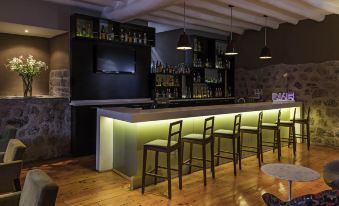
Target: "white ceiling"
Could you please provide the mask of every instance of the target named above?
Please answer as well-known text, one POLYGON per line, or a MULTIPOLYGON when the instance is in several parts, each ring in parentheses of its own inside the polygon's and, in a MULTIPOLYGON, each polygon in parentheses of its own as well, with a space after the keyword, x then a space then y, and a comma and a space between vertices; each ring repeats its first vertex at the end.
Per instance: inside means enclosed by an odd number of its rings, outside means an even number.
POLYGON ((4 33, 21 35, 30 36, 40 37, 47 38, 51 38, 57 36, 61 34, 66 33, 66 31, 52 29, 26 25, 3 22, 0 22, 0 33, 4 33))
MULTIPOLYGON (((266 24, 263 15, 268 15, 267 26, 276 29, 282 23, 287 22, 293 24, 297 24, 300 20, 307 19, 311 19, 318 22, 323 21, 326 15, 331 14, 339 14, 339 0, 186 0, 186 16, 187 28, 222 34, 226 34, 231 31, 230 24, 230 12, 229 5, 235 6, 233 10, 233 16, 234 18, 232 31, 241 34, 246 30, 259 30, 266 24)), ((176 28, 183 28, 183 0, 44 0, 58 3, 71 5, 96 10, 102 12, 102 16, 113 20, 124 22, 136 19, 141 19, 161 24, 170 25, 176 28)))

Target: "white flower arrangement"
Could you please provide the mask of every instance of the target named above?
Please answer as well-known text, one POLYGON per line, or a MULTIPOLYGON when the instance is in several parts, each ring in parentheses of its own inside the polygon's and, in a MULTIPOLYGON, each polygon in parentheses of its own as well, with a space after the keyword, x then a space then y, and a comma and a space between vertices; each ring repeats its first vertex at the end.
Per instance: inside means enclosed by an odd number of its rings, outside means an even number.
POLYGON ((15 57, 13 58, 8 60, 8 64, 5 66, 8 68, 12 71, 13 71, 19 74, 19 76, 24 77, 33 77, 39 75, 43 70, 47 70, 48 68, 45 62, 35 60, 32 55, 29 55, 25 60, 23 56, 15 57))
POLYGON ((47 70, 48 68, 45 62, 39 61, 34 59, 32 55, 29 55, 26 59, 22 56, 16 57, 13 58, 8 60, 8 64, 4 65, 12 71, 16 72, 22 78, 23 82, 24 97, 25 96, 32 96, 32 90, 33 78, 38 75, 44 70, 47 70))

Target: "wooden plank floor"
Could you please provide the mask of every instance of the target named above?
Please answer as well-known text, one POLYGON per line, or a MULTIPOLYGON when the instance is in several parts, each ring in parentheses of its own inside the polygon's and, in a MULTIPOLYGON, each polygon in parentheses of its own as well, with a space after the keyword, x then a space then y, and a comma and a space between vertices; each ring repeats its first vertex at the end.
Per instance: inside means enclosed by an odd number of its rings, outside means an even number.
MULTIPOLYGON (((167 182, 162 182, 155 186, 147 186, 145 195, 141 195, 140 190, 129 191, 129 182, 113 172, 109 172, 99 173, 94 170, 95 164, 95 156, 87 157, 64 159, 26 165, 22 177, 22 183, 28 169, 39 168, 45 171, 56 181, 60 188, 57 200, 57 206, 76 206, 80 205, 101 206, 107 206, 111 205, 118 206, 134 205, 138 206, 163 205, 229 205, 263 205, 261 198, 261 194, 268 192, 272 193, 283 199, 287 199, 287 182, 278 180, 262 173, 258 167, 256 158, 253 156, 243 160, 243 169, 239 172, 237 177, 233 177, 233 167, 231 163, 224 164, 216 167, 216 180, 212 179, 208 170, 208 180, 206 187, 203 186, 202 177, 202 172, 199 171, 183 177, 183 189, 181 192, 177 186, 178 182, 177 178, 173 179, 172 184, 172 200, 166 199, 167 191, 167 182)), ((283 147, 283 157, 281 162, 286 163, 293 163, 309 167, 321 173, 324 165, 329 161, 339 158, 339 150, 331 148, 316 146, 312 146, 309 153, 304 145, 299 144, 297 150, 297 158, 293 160, 291 148, 283 147)), ((315 193, 329 188, 323 183, 323 178, 312 182, 302 183, 295 183, 293 186, 293 195, 297 196, 309 193, 315 193)), ((277 162, 276 155, 271 152, 264 153, 264 164, 277 162)))

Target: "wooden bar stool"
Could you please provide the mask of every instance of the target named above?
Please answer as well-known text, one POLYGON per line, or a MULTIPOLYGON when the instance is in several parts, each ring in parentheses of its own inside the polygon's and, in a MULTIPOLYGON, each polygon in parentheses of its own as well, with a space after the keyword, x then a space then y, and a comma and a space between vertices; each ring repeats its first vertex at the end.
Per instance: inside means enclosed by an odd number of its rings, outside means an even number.
POLYGON ((295 157, 296 153, 296 141, 295 128, 295 124, 296 108, 294 108, 293 116, 292 116, 291 120, 280 120, 280 127, 288 127, 289 129, 289 133, 288 138, 282 138, 281 137, 281 142, 287 142, 288 142, 288 146, 289 148, 292 141, 293 147, 293 154, 295 157), (287 141, 285 140, 287 139, 287 141))
MULTIPOLYGON (((183 137, 182 138, 182 150, 184 151, 184 143, 189 143, 190 145, 190 155, 189 159, 183 162, 184 165, 189 165, 189 170, 188 172, 190 175, 192 167, 202 168, 203 170, 204 182, 204 186, 206 186, 206 163, 207 161, 211 162, 211 167, 212 177, 215 178, 214 163, 214 139, 213 135, 214 125, 214 117, 210 117, 205 119, 204 124, 203 134, 189 134, 183 137), (197 144, 202 146, 202 158, 194 157, 193 156, 193 144, 197 144), (206 155, 206 146, 209 142, 211 149, 211 160, 207 160, 206 155), (195 160, 199 160, 203 162, 203 166, 202 167, 198 165, 192 164, 192 163, 193 158, 195 160)), ((182 152, 183 155, 185 153, 183 152, 182 152)))
MULTIPOLYGON (((216 154, 214 156, 218 158, 216 164, 218 167, 219 163, 219 159, 222 158, 227 159, 231 159, 233 160, 234 172, 235 177, 236 175, 236 170, 237 158, 239 158, 240 145, 240 141, 239 139, 240 135, 241 115, 242 114, 239 114, 235 115, 234 120, 233 130, 217 129, 219 130, 214 131, 214 138, 218 138, 218 150, 216 154), (232 140, 232 148, 233 148, 232 152, 221 150, 220 145, 222 137, 223 138, 232 140), (225 156, 221 155, 221 153, 229 154, 233 154, 232 158, 225 156), (237 141, 237 147, 236 149, 235 141, 237 141)), ((239 169, 241 169, 240 165, 239 164, 239 169)))
MULTIPOLYGON (((278 150, 278 159, 280 162, 281 156, 281 148, 280 131, 280 124, 281 110, 279 110, 278 113, 277 119, 275 123, 268 123, 264 122, 263 121, 262 126, 263 131, 264 129, 274 131, 274 133, 273 142, 266 142, 262 141, 262 146, 271 147, 273 148, 273 152, 274 152, 276 147, 278 150)), ((261 154, 263 157, 263 150, 261 150, 261 154)))
POLYGON ((309 106, 307 113, 306 118, 304 118, 305 114, 304 116, 300 118, 296 118, 295 121, 296 124, 300 124, 302 127, 302 129, 301 134, 296 134, 296 138, 300 138, 303 143, 305 139, 307 141, 307 145, 308 151, 310 148, 310 115, 311 109, 309 106), (306 127, 306 134, 304 134, 304 124, 306 127))
POLYGON ((262 146, 261 147, 262 135, 262 122, 263 112, 260 112, 258 118, 257 126, 241 126, 240 129, 240 142, 239 163, 239 167, 241 167, 241 163, 242 151, 244 151, 252 153, 256 153, 257 155, 259 166, 260 168, 261 166, 261 161, 263 161, 261 154, 262 146), (257 145, 256 147, 246 145, 246 146, 243 145, 243 135, 247 133, 248 134, 254 134, 256 135, 256 139, 257 145), (247 149, 254 149, 257 151, 249 150, 247 149), (246 148, 244 150, 243 147, 245 147, 246 148))
POLYGON ((181 140, 182 124, 182 120, 172 123, 170 123, 168 136, 167 140, 158 139, 147 143, 144 145, 143 154, 142 182, 142 194, 144 194, 145 186, 145 179, 146 175, 153 176, 154 178, 154 184, 157 184, 157 177, 167 179, 168 183, 168 198, 171 199, 171 170, 178 171, 179 185, 179 189, 182 190, 182 169, 181 140), (155 167, 153 170, 146 172, 147 154, 147 150, 156 151, 155 158, 155 167), (178 149, 178 169, 171 169, 170 154, 178 149), (158 160, 159 152, 166 153, 167 157, 167 167, 163 167, 158 165, 158 160), (158 175, 158 168, 167 169, 167 176, 158 175), (177 141, 171 139, 176 136, 179 137, 177 141), (179 128, 175 131, 173 131, 174 126, 179 128))

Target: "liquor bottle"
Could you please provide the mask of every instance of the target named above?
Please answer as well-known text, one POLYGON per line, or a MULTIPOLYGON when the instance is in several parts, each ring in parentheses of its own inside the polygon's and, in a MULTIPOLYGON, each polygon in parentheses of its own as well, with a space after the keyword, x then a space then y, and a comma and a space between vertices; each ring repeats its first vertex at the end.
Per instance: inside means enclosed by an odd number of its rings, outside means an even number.
POLYGON ((142 34, 140 33, 139 32, 138 39, 138 43, 141 44, 142 44, 143 40, 142 38, 142 34))
POLYGON ((84 24, 83 23, 81 31, 81 35, 82 37, 86 37, 86 29, 84 24))
POLYGON ((104 25, 101 26, 100 39, 106 39, 106 33, 104 25))
POLYGON ((148 34, 144 33, 144 37, 143 42, 144 45, 147 45, 147 35, 148 34))
POLYGON ((124 31, 125 30, 121 29, 120 37, 120 41, 123 42, 124 40, 124 31))
POLYGON ((128 32, 125 32, 124 37, 124 42, 128 43, 128 32))
POLYGON ((135 31, 133 34, 133 43, 136 44, 138 43, 137 37, 135 31))
POLYGON ((114 35, 115 37, 114 32, 114 28, 112 25, 111 30, 109 34, 107 34, 107 39, 111 41, 115 40, 114 39, 114 35))
POLYGON ((131 32, 129 32, 128 35, 128 43, 133 43, 133 35, 132 37, 131 32))

